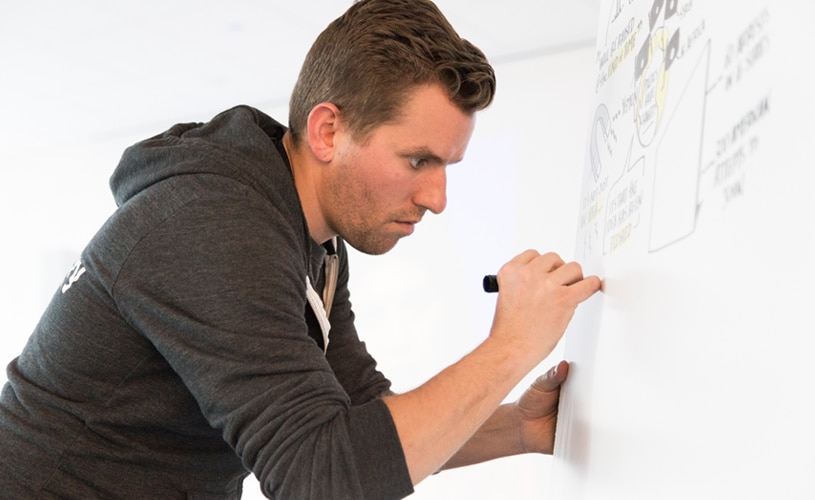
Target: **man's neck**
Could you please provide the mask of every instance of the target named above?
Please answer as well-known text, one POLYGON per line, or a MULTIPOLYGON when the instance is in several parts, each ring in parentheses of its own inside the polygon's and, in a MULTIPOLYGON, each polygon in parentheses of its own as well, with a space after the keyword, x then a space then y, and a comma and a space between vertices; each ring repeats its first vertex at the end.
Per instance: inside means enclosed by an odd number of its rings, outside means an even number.
POLYGON ((283 145, 290 163, 295 185, 311 237, 316 241, 321 244, 335 236, 326 226, 320 207, 320 201, 316 191, 318 179, 315 174, 318 167, 316 160, 302 144, 295 144, 290 131, 286 131, 283 138, 283 145))

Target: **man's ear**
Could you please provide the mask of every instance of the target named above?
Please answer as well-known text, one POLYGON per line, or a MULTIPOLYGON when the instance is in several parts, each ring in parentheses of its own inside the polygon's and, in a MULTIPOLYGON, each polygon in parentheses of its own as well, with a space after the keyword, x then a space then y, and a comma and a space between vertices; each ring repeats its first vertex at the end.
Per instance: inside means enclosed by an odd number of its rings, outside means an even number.
POLYGON ((331 162, 334 156, 336 141, 336 135, 339 130, 340 124, 340 118, 339 109, 332 103, 325 102, 317 105, 312 109, 308 117, 307 126, 307 132, 308 142, 311 149, 316 158, 323 162, 331 162))

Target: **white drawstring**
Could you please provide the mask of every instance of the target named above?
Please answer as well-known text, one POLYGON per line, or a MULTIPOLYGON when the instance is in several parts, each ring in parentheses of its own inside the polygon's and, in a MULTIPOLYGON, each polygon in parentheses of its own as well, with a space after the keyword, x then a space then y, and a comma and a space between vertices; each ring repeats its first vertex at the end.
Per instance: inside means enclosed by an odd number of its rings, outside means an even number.
POLYGON ((327 352, 329 338, 330 324, 322 301, 319 295, 314 288, 308 275, 306 278, 306 291, 307 299, 313 310, 321 328, 324 342, 324 353, 327 352))
POLYGON ((322 300, 314 288, 310 278, 306 275, 306 289, 307 299, 312 308, 319 323, 322 331, 324 343, 324 352, 326 354, 329 340, 330 324, 328 317, 332 306, 338 278, 339 270, 339 257, 336 252, 337 246, 337 238, 336 236, 331 239, 331 245, 328 249, 329 253, 325 257, 324 263, 325 281, 322 300))

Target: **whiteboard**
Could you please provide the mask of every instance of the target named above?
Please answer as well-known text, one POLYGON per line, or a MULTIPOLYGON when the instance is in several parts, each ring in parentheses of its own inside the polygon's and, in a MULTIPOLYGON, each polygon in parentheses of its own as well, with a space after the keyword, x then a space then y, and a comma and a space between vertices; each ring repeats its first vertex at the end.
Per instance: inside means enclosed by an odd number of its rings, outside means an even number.
POLYGON ((813 336, 815 201, 810 148, 815 142, 811 70, 813 8, 808 3, 749 1, 605 0, 601 5, 596 49, 593 116, 588 126, 575 256, 587 272, 604 278, 604 291, 580 306, 565 336, 565 356, 573 365, 561 398, 553 475, 553 499, 673 499, 815 498, 815 342, 813 336))

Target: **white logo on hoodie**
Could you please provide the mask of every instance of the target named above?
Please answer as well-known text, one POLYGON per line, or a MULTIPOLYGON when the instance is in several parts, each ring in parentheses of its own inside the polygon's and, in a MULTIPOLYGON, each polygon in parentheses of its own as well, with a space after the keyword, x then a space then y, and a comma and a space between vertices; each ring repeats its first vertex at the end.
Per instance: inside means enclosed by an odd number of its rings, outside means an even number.
POLYGON ((64 294, 81 276, 86 270, 81 260, 76 262, 66 276, 65 281, 62 287, 62 293, 64 294))

